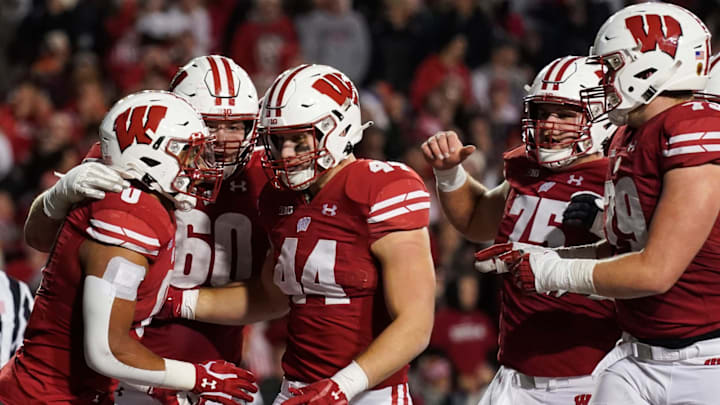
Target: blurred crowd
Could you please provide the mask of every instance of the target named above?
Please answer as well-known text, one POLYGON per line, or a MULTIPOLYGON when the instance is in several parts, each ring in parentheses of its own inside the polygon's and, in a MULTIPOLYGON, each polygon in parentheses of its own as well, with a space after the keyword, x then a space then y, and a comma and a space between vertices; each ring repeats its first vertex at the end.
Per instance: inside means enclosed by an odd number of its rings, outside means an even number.
MULTIPOLYGON (((101 0, 5 0, 0 3, 0 245, 0 268, 36 287, 47 256, 23 244, 22 225, 32 199, 56 181, 55 172, 62 173, 79 163, 97 136, 98 125, 109 106, 121 96, 142 89, 165 89, 177 68, 195 56, 217 53, 231 57, 251 75, 260 95, 281 71, 300 63, 323 63, 345 72, 361 89, 360 101, 365 119, 374 121, 356 152, 361 157, 406 162, 426 179, 429 190, 434 190, 432 171, 424 162, 418 144, 439 130, 454 129, 465 142, 478 146, 465 168, 489 187, 502 181, 502 152, 521 143, 520 122, 522 116, 524 87, 542 66, 560 55, 585 55, 602 21, 629 2, 618 0, 362 0, 101 0)), ((415 402, 428 405, 474 403, 495 372, 498 279, 472 273, 473 252, 479 247, 464 241, 444 218, 436 203, 431 214, 433 253, 438 274, 436 324, 429 350, 415 361, 411 381, 415 402)), ((283 323, 277 322, 251 328, 246 362, 272 386, 281 375, 278 358, 282 351, 283 323)), ((718 32, 720 9, 715 1, 686 0, 677 2, 702 17, 712 32, 718 32)))

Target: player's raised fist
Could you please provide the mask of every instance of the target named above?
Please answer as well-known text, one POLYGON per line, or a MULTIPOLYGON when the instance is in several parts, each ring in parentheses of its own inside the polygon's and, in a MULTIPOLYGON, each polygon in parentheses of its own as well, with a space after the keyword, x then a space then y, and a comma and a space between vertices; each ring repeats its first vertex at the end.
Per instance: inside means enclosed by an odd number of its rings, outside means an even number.
POLYGON ((464 146, 457 135, 454 131, 440 131, 426 140, 421 146, 426 161, 436 170, 445 170, 453 168, 465 160, 471 154, 476 150, 475 146, 471 145, 464 146))

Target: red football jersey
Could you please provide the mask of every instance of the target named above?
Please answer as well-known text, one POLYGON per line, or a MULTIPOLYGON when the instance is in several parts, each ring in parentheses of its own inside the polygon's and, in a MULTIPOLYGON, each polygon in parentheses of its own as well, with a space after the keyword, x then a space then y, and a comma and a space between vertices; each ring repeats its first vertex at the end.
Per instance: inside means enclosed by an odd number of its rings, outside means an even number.
MULTIPOLYGON (((527 294, 516 287, 511 278, 506 276, 503 280, 498 362, 528 375, 554 377, 589 375, 599 361, 614 345, 620 335, 611 301, 597 301, 578 294, 527 294)), ((553 247, 587 244, 599 240, 593 234, 563 227, 562 216, 572 194, 579 191, 591 191, 601 195, 608 162, 606 158, 579 164, 566 171, 552 171, 539 165, 525 155, 524 147, 519 147, 505 154, 505 176, 511 187, 495 243, 511 241, 553 247)))
MULTIPOLYGON (((692 101, 671 108, 657 115, 636 130, 628 128, 617 134, 611 145, 609 153, 610 163, 605 192, 606 206, 606 218, 605 229, 608 240, 618 253, 641 250, 644 246, 657 203, 663 190, 663 176, 672 169, 720 162, 720 142, 718 136, 720 129, 720 106, 712 103, 692 101)), ((629 300, 617 300, 618 316, 622 329, 640 339, 685 338, 694 337, 720 329, 720 225, 715 218, 708 218, 716 223, 702 248, 673 287, 664 294, 629 300)))
MULTIPOLYGON (((289 296, 288 335, 287 347, 282 363, 287 378, 305 383, 330 377, 347 365, 373 341, 391 322, 385 303, 380 266, 369 249, 374 242, 391 232, 423 228, 428 226, 430 199, 422 180, 404 164, 369 160, 358 160, 349 164, 338 173, 308 203, 303 193, 279 190, 267 185, 260 198, 261 219, 267 228, 277 262, 274 272, 274 282, 289 296)), ((407 379, 407 366, 379 384, 377 388, 404 383, 407 379)))
MULTIPOLYGON (((260 163, 262 150, 254 153, 245 169, 224 181, 216 202, 211 204, 200 203, 190 212, 175 211, 177 221, 175 270, 170 284, 179 288, 191 288, 201 286, 221 286, 233 281, 247 280, 253 274, 259 275, 269 244, 266 234, 258 222, 257 202, 262 189, 268 181, 260 163)), ((221 359, 235 363, 240 363, 242 356, 243 327, 219 325, 188 321, 174 321, 170 322, 154 321, 145 331, 143 343, 160 356, 193 362, 221 359)))
POLYGON ((143 328, 163 304, 173 264, 174 237, 175 225, 172 216, 155 197, 136 188, 129 188, 120 193, 107 193, 103 200, 88 200, 77 206, 70 212, 60 231, 43 273, 43 278, 25 334, 24 344, 0 375, 0 403, 30 405, 59 402, 78 404, 89 404, 104 397, 110 389, 111 379, 94 372, 86 365, 83 346, 83 314, 82 303, 84 274, 78 258, 78 250, 86 238, 103 244, 123 247, 146 256, 151 265, 138 289, 134 320, 134 336, 142 336, 143 328))

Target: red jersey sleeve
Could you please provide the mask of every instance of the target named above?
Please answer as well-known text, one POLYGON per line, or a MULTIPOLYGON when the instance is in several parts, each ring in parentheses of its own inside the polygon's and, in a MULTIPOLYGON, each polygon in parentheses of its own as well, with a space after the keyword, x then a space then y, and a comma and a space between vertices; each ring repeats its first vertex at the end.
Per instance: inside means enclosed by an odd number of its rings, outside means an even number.
POLYGON ((103 200, 91 202, 89 206, 89 215, 87 226, 83 230, 87 237, 100 243, 122 247, 139 253, 152 260, 157 257, 161 249, 167 246, 174 233, 175 226, 170 215, 158 200, 152 196, 137 189, 131 188, 121 193, 107 193, 103 200))
POLYGON ((370 240, 374 241, 391 232, 416 229, 428 226, 429 220, 430 196, 422 180, 413 170, 402 164, 373 161, 367 161, 370 172, 365 175, 367 187, 367 203, 368 209, 367 218, 370 240), (393 168, 388 171, 382 169, 393 168))
POLYGON ((720 106, 710 102, 692 101, 675 107, 665 120, 663 131, 664 136, 661 143, 662 158, 661 165, 664 172, 677 168, 697 166, 709 163, 720 163, 720 106))

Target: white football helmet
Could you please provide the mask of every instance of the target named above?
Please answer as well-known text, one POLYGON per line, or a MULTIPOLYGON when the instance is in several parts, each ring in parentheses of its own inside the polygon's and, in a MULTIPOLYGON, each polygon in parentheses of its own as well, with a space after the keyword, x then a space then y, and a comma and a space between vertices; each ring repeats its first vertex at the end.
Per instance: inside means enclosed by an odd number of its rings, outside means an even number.
POLYGON ((304 64, 283 72, 268 89, 263 99, 259 122, 259 132, 266 149, 266 158, 262 164, 270 172, 273 184, 296 190, 303 190, 310 186, 324 170, 334 167, 351 154, 355 145, 361 141, 364 129, 373 123, 362 124, 360 108, 357 89, 348 77, 331 66, 304 64), (312 130, 315 142, 314 148, 291 159, 283 159, 280 154, 280 147, 276 135, 282 134, 305 133, 312 130))
POLYGON ((601 151, 604 143, 617 130, 606 117, 590 124, 584 115, 585 107, 580 98, 580 90, 598 85, 602 73, 598 65, 589 65, 586 57, 568 56, 553 61, 542 69, 537 75, 528 90, 528 94, 524 100, 524 116, 522 122, 522 134, 528 155, 536 159, 539 164, 552 169, 564 168, 580 157, 601 151), (578 122, 559 124, 555 121, 544 120, 539 115, 538 104, 553 104, 580 112, 578 122), (549 130, 575 133, 576 136, 558 143, 542 134, 549 130))
POLYGON ((119 172, 126 178, 137 180, 152 190, 170 198, 179 209, 186 210, 193 208, 197 199, 212 202, 217 196, 222 178, 222 170, 214 167, 214 139, 208 132, 201 117, 196 110, 180 97, 166 91, 143 91, 129 95, 115 103, 105 116, 100 126, 100 140, 103 162, 119 172))
POLYGON ((218 165, 223 168, 226 177, 245 166, 249 160, 256 141, 255 125, 259 109, 257 91, 248 74, 231 59, 220 55, 210 55, 195 58, 179 69, 170 84, 170 90, 188 101, 202 116, 205 121, 244 121, 245 131, 244 140, 234 140, 216 139, 215 151, 218 165))
POLYGON ((720 104, 720 62, 720 54, 717 54, 711 58, 708 81, 704 90, 695 93, 696 98, 703 99, 712 102, 720 104))
POLYGON ((613 15, 605 22, 598 32, 590 52, 593 61, 602 64, 605 69, 602 85, 583 92, 583 98, 591 103, 590 115, 592 119, 608 112, 613 123, 620 126, 626 123, 628 113, 642 105, 650 103, 657 95, 665 91, 697 91, 705 88, 709 68, 710 46, 710 32, 699 18, 684 8, 667 3, 643 3, 626 7, 613 15))

